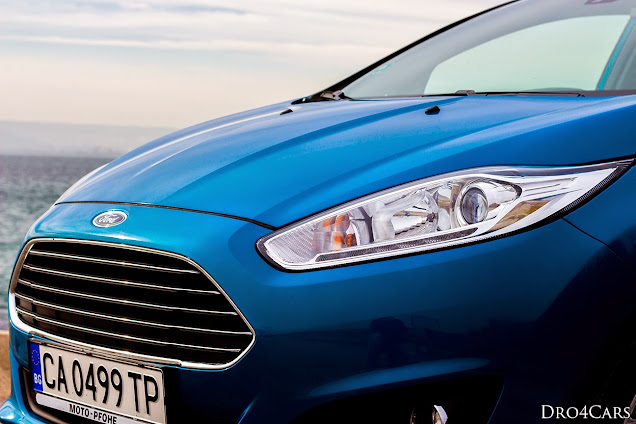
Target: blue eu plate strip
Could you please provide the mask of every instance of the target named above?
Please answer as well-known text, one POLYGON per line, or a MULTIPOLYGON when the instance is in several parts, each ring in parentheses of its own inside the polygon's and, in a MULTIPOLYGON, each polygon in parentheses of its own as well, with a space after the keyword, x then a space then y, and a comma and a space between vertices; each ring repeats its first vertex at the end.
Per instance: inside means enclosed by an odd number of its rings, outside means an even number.
POLYGON ((43 379, 42 375, 40 357, 40 346, 34 343, 30 343, 29 346, 31 370, 34 391, 43 391, 42 383, 43 379))

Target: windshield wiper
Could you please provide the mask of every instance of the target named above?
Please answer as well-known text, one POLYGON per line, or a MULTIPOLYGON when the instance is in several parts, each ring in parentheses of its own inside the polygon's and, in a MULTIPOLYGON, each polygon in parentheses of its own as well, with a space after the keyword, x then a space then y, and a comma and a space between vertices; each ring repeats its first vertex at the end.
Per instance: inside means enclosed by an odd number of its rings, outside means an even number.
POLYGON ((345 95, 341 90, 338 90, 334 91, 324 91, 318 95, 320 97, 326 100, 338 100, 351 99, 345 95))
POLYGON ((565 96, 586 97, 583 91, 570 90, 542 91, 506 91, 498 92, 494 91, 488 92, 477 92, 473 90, 459 90, 454 93, 447 93, 426 95, 423 97, 450 96, 565 96))
POLYGON ((352 99, 345 95, 341 90, 337 90, 333 91, 326 90, 304 98, 299 101, 293 103, 302 103, 315 102, 328 101, 347 100, 352 99))
POLYGON ((490 95, 511 96, 565 96, 582 97, 586 97, 584 93, 580 91, 562 90, 564 91, 530 91, 508 92, 478 92, 474 95, 492 96, 490 95))

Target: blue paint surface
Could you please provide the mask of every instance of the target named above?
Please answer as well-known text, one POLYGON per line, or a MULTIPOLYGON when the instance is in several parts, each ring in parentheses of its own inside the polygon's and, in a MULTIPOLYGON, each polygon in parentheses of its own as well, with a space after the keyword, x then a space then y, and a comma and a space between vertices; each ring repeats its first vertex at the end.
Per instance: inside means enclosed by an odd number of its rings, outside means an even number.
POLYGON ((435 175, 473 167, 496 165, 573 165, 632 155, 632 130, 626 125, 636 112, 636 96, 613 98, 531 97, 425 98, 394 100, 325 102, 294 106, 294 113, 279 115, 290 104, 281 104, 200 125, 163 138, 117 159, 63 197, 62 201, 112 201, 145 203, 222 213, 255 219, 273 226, 280 226, 352 199, 396 185, 435 175), (424 110, 436 104, 442 109, 438 115, 426 115, 424 110), (606 136, 611 127, 612 137, 606 136))
MULTIPOLYGON (((387 261, 299 274, 281 272, 268 265, 258 254, 253 243, 270 231, 255 224, 211 215, 138 206, 123 206, 130 218, 119 226, 108 229, 94 227, 90 221, 99 211, 111 209, 112 205, 94 204, 70 204, 53 207, 31 230, 26 239, 46 237, 75 238, 121 243, 174 252, 188 256, 208 271, 230 296, 255 329, 257 341, 249 353, 234 366, 224 371, 201 371, 163 367, 172 402, 181 410, 196 411, 209 419, 221 415, 242 416, 242 423, 281 422, 329 399, 382 388, 424 384, 441 379, 481 374, 506 376, 506 385, 496 415, 501 423, 520 411, 531 414, 538 402, 555 402, 568 393, 568 382, 588 366, 592 353, 598 351, 607 337, 606 326, 624 317, 634 296, 633 274, 610 249, 562 219, 526 233, 484 243, 387 261), (403 335, 396 339, 391 329, 402 329, 403 335), (532 392, 520 404, 517 395, 532 392), (578 355, 571 355, 570 346, 576 343, 578 355), (598 305, 598 292, 607 300, 598 305)), ((29 367, 28 335, 12 328, 12 354, 19 365, 29 367)))
MULTIPOLYGON (((594 198, 565 216, 522 233, 481 243, 388 260, 302 273, 283 272, 269 265, 257 252, 255 242, 278 227, 356 198, 403 183, 453 171, 484 166, 568 166, 635 157, 636 95, 615 97, 522 96, 464 96, 329 101, 294 105, 286 102, 214 120, 166 136, 121 157, 75 185, 31 227, 23 242, 41 238, 76 239, 117 243, 176 253, 192 259, 215 279, 254 328, 256 336, 252 349, 230 368, 222 370, 197 370, 163 365, 168 422, 205 422, 257 424, 290 422, 303 413, 331 402, 396 389, 435 387, 441 383, 486 376, 503 380, 490 424, 538 423, 541 405, 570 406, 598 358, 607 353, 614 333, 632 320, 636 295, 635 168, 630 170, 594 198), (116 208, 129 217, 114 228, 97 228, 91 221, 100 213, 116 208), (432 116, 424 112, 434 105, 441 110, 432 116), (291 106, 293 113, 279 114, 291 106)), ((40 373, 33 337, 11 325, 12 396, 0 410, 0 422, 41 423, 25 404, 24 395, 43 386, 23 379, 40 373)))

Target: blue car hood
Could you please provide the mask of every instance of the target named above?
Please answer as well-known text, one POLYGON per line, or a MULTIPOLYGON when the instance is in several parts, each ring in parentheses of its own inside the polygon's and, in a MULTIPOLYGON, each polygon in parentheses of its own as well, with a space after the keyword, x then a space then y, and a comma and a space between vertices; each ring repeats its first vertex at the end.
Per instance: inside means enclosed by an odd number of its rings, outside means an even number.
POLYGON ((400 99, 319 102, 292 106, 293 112, 280 114, 291 106, 287 102, 211 121, 168 135, 128 153, 83 179, 62 196, 59 202, 122 202, 158 205, 233 215, 255 220, 274 226, 280 226, 349 200, 398 184, 460 169, 491 165, 572 165, 634 155, 634 139, 631 127, 636 117, 636 96, 608 98, 471 96, 466 97, 400 99), (440 108, 439 113, 425 112, 435 104, 440 108))

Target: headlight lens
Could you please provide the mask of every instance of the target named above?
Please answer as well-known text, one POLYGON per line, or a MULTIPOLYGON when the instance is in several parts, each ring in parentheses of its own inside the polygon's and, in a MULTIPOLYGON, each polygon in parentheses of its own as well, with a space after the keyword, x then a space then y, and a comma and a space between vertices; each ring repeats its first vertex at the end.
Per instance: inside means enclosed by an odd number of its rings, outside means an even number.
POLYGON ((287 270, 306 270, 344 265, 456 246, 513 233, 568 211, 603 188, 630 166, 633 161, 617 161, 598 165, 552 168, 526 167, 500 167, 478 168, 433 177, 385 190, 336 207, 286 227, 260 239, 257 244, 259 251, 271 262, 287 270))

